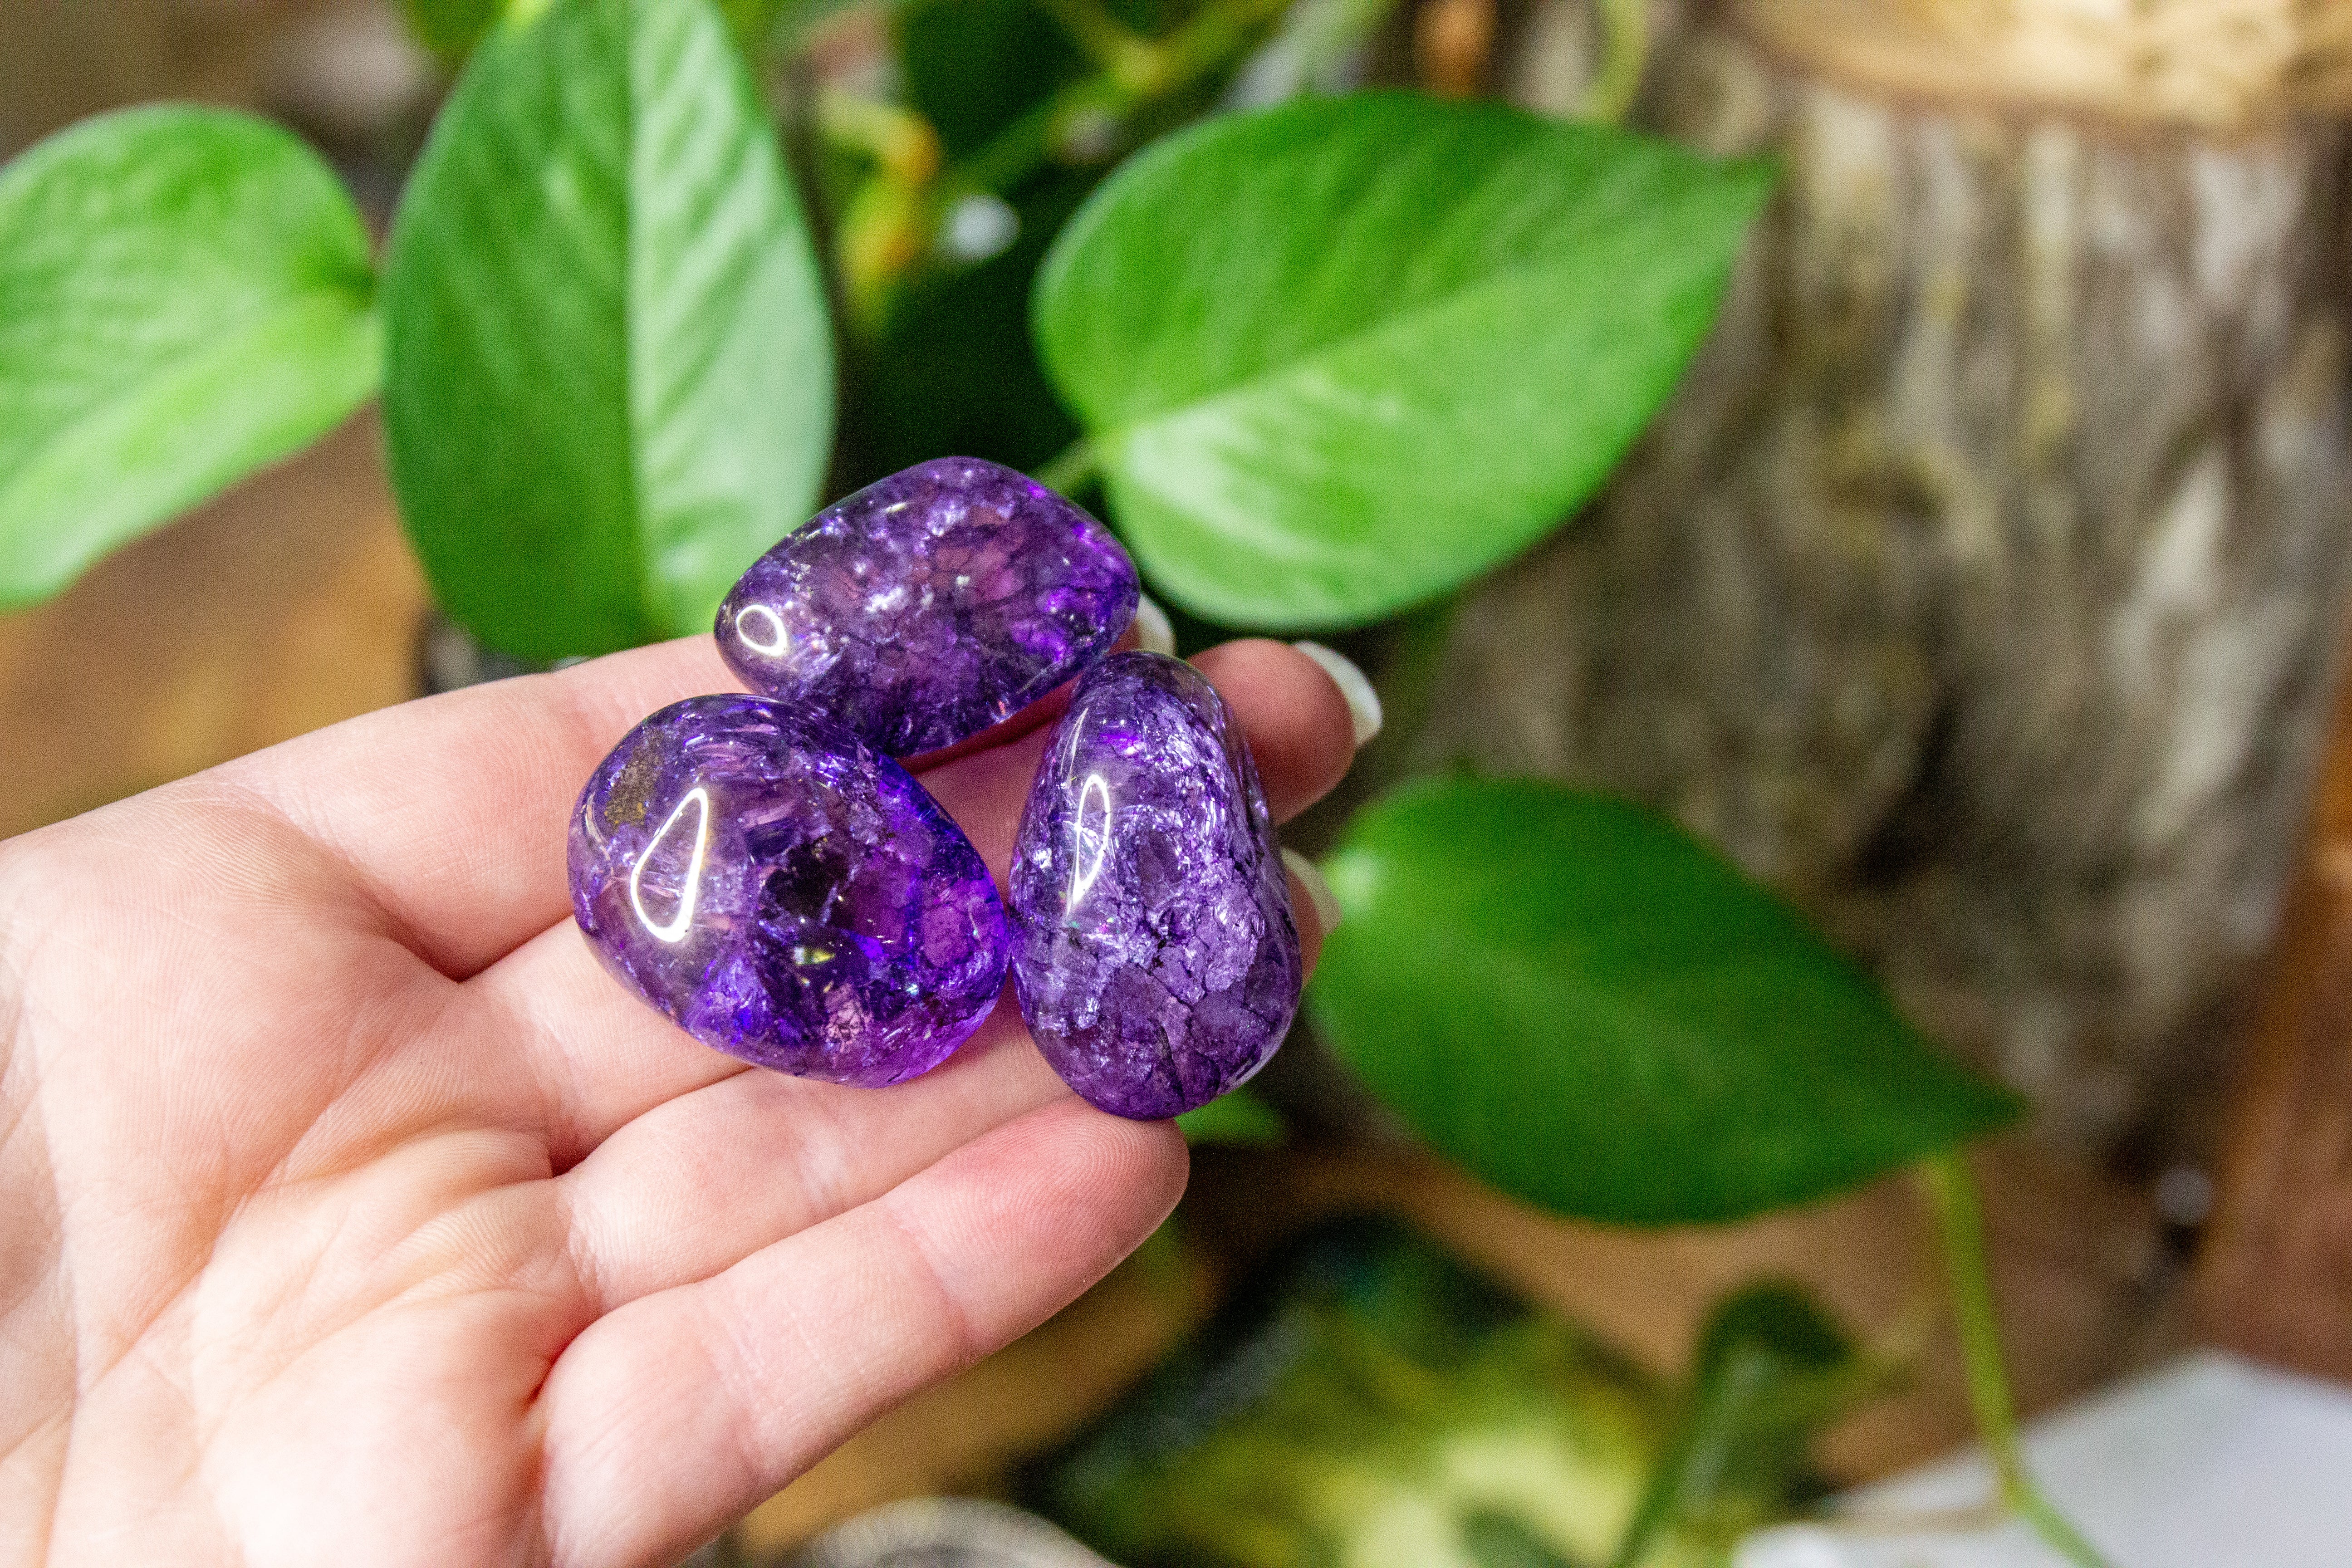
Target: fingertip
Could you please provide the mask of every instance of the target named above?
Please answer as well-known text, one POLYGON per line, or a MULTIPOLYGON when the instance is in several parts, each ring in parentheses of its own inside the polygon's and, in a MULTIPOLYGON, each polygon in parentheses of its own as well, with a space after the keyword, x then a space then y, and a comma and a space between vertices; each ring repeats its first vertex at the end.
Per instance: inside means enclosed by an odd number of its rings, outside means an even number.
POLYGON ((1325 940, 1343 917, 1336 896, 1314 862, 1299 852, 1286 846, 1281 854, 1287 873, 1294 914, 1299 932, 1305 972, 1312 974, 1325 940))
POLYGON ((1139 596, 1138 606, 1129 633, 1135 646, 1145 650, 1173 656, 1178 653, 1178 644, 1172 622, 1164 609, 1147 595, 1139 596))
MULTIPOLYGON (((1189 1148, 1173 1121, 1137 1121, 1099 1110, 1074 1094, 1029 1116, 1024 1131, 1052 1150, 1047 1157, 1059 1175, 1055 1184, 1070 1203, 1097 1209, 1101 1226, 1100 1268, 1106 1271, 1151 1234, 1174 1208, 1189 1180, 1189 1148)), ((1034 1147, 1018 1156, 1026 1160, 1043 1152, 1034 1147)))
POLYGON ((1286 821, 1328 793, 1346 773, 1354 758, 1356 723, 1347 700, 1334 678, 1313 658, 1291 646, 1267 639, 1243 639, 1206 650, 1192 661, 1223 695, 1240 721, 1276 819, 1286 821))
POLYGON ((1326 645, 1309 640, 1297 640, 1290 645, 1324 670, 1340 692, 1349 709, 1353 731, 1352 741, 1358 751, 1378 736, 1385 723, 1383 707, 1376 689, 1360 667, 1344 654, 1326 645))

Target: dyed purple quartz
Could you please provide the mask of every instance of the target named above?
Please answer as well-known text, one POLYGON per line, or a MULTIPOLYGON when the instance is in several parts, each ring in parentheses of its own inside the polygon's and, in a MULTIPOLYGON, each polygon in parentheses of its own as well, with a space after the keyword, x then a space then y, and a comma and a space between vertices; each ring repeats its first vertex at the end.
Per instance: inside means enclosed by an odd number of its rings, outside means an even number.
POLYGON ((1107 1111, 1139 1119, 1162 1119, 1197 1107, 1243 1083, 1272 1056, 1296 1011, 1303 978, 1300 945, 1273 826, 1254 765, 1229 708, 1207 680, 1185 663, 1156 653, 1130 652, 1106 659, 1081 678, 1054 733, 1019 826, 1010 881, 1016 993, 1034 1037, 1053 1068, 1083 1097, 1107 1111))
POLYGON ((698 696, 659 710, 633 729, 588 780, 571 819, 570 882, 578 923, 608 970, 698 1039, 730 1055, 786 1072, 865 1087, 902 1081, 939 1065, 976 1029, 1000 994, 1010 940, 1001 901, 981 858, 960 829, 911 775, 844 731, 759 697, 698 696))
POLYGON ((727 663, 751 689, 827 716, 892 757, 935 751, 979 732, 1047 693, 1109 648, 1133 618, 1139 591, 1134 568, 1117 541, 1087 513, 1017 472, 980 459, 948 458, 923 463, 873 484, 820 513, 755 562, 721 605, 714 632, 727 663))

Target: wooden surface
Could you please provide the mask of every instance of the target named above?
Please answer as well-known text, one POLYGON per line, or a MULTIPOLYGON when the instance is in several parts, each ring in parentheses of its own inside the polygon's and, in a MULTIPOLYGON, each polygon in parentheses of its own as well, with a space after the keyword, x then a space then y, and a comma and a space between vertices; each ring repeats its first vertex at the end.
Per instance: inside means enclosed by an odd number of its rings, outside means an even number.
POLYGON ((381 466, 374 416, 365 415, 304 456, 258 476, 223 499, 109 559, 56 601, 0 618, 0 837, 44 824, 414 693, 415 632, 426 603, 421 576, 405 545, 381 466))
POLYGON ((320 0, 8 0, 0 8, 0 157, 84 115, 127 103, 166 98, 247 105, 262 98, 272 54, 291 23, 320 7, 320 0))
POLYGON ((2308 847, 2273 965, 2263 1005, 2245 1051, 2217 1205, 2197 1284, 2198 1321, 2210 1337, 2268 1360, 2352 1381, 2352 687, 2340 704, 2308 847))

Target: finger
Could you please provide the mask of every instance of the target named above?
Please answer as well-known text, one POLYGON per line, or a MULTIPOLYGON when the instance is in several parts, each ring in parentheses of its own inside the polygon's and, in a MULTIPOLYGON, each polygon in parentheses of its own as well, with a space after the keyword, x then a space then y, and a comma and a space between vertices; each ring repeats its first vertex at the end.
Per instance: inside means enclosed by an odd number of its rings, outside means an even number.
POLYGON ((563 918, 569 908, 564 863, 568 812, 590 771, 632 726, 653 710, 696 693, 740 689, 706 636, 618 654, 558 672, 495 682, 362 716, 226 764, 215 776, 258 795, 340 858, 404 942, 446 974, 467 976, 563 918))
POLYGON ((1328 793, 1347 772, 1355 752, 1355 727, 1345 695, 1328 669, 1293 647, 1265 639, 1245 639, 1207 649, 1192 661, 1235 709, 1276 821, 1287 821, 1328 793))
MULTIPOLYGON (((740 689, 708 637, 696 637, 601 658, 563 671, 487 684, 354 719, 226 764, 215 776, 262 798, 341 861, 400 940, 446 974, 468 976, 561 919, 569 908, 563 871, 566 814, 587 774, 633 725, 652 710, 695 693, 740 689)), ((1244 722, 1278 816, 1318 799, 1344 771, 1352 745, 1333 748, 1333 735, 1348 733, 1338 689, 1307 657, 1272 642, 1249 642, 1203 654, 1202 667, 1229 697, 1252 692, 1259 722, 1244 722)))
MULTIPOLYGON (((646 714, 687 696, 742 689, 708 637, 690 637, 546 674, 492 682, 353 719, 230 763, 223 773, 271 803, 308 836, 336 853, 411 947, 447 974, 468 975, 563 917, 569 903, 561 873, 567 812, 590 771, 646 714)), ((997 728, 1003 739, 1048 723, 1066 700, 1066 688, 997 728)), ((1131 627, 1118 646, 1133 647, 1138 633, 1131 627)))
POLYGON ((642 1299, 592 1324, 558 1359, 544 1387, 547 1521, 554 1561, 628 1564, 674 1558, 720 1530, 895 1402, 1019 1336, 1096 1281, 1163 1220, 1184 1184, 1184 1145, 1171 1124, 1124 1121, 1066 1100, 1034 1111, 962 1148, 879 1199, 754 1254, 718 1277, 642 1299))
MULTIPOLYGON (((479 1005, 508 1019, 505 1034, 536 1057, 533 1071, 557 1119, 550 1131, 560 1167, 661 1101, 712 1082, 735 1068, 634 1000, 604 971, 575 928, 566 921, 480 973, 469 986, 479 1005)), ((1345 700, 1316 663, 1283 644, 1250 641, 1204 654, 1201 666, 1227 699, 1259 763, 1270 804, 1279 817, 1303 809, 1343 775, 1353 746, 1345 700)), ((1019 816, 1048 737, 1035 731, 1003 746, 933 768, 923 783, 965 830, 1002 886, 1019 816)), ((560 843, 551 873, 561 899, 562 877, 560 843)), ((596 757, 578 763, 583 777, 596 757)), ((560 834, 562 807, 551 824, 560 834)))
MULTIPOLYGON (((1253 638, 1209 649, 1193 661, 1232 708, 1255 764, 1275 819, 1286 822, 1324 796, 1344 776, 1354 757, 1354 725, 1347 700, 1331 676, 1317 661, 1284 644, 1253 638)), ((984 754, 958 758, 925 772, 922 781, 963 827, 1001 884, 1004 879, 1017 823, 1050 736, 1034 730, 984 754)))
POLYGON ((1286 847, 1282 851, 1295 921, 1300 935, 1304 973, 1311 976, 1316 967, 1326 938, 1342 918, 1337 898, 1315 864, 1297 851, 1286 847))
MULTIPOLYGON (((872 1200, 971 1139, 1071 1092, 1034 1048, 1014 1008, 1003 1005, 950 1063, 910 1083, 883 1090, 853 1089, 768 1072, 736 1072, 652 1110, 618 1130, 561 1179, 577 1255, 587 1264, 601 1314, 637 1298, 717 1274, 752 1251, 872 1200)), ((1333 897, 1311 861, 1284 851, 1307 969, 1312 972, 1325 933, 1338 920, 1333 897)))
POLYGON ((453 1024, 439 1036, 444 1053, 467 1062, 490 1056, 512 1065, 513 1072, 497 1080, 477 1071, 471 1080, 497 1100, 503 1116, 541 1133, 554 1171, 568 1171, 622 1125, 652 1108, 754 1068, 748 1063, 706 1046, 637 997, 604 969, 574 922, 568 920, 545 931, 464 985, 453 1024))
POLYGON ((601 1314, 644 1296, 716 1275, 753 1251, 874 1200, 975 1137, 1070 1093, 1032 1046, 1013 1009, 1004 1007, 950 1062, 912 1082, 885 1089, 856 1089, 762 1071, 741 1072, 657 1107, 615 1132, 560 1180, 578 1257, 586 1263, 601 1314))

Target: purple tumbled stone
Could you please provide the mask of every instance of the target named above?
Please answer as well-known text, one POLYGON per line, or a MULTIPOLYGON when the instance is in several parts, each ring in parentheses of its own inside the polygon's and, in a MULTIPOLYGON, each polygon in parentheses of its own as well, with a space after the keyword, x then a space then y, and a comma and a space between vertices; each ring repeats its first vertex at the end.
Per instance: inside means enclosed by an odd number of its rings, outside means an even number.
POLYGON ((569 833, 570 881, 577 921, 608 970, 699 1040, 738 1058, 790 1073, 866 1087, 901 1081, 939 1065, 978 1027, 1001 992, 1010 940, 1000 898, 976 849, 921 785, 895 763, 834 726, 754 696, 706 696, 664 708, 634 728, 591 776, 575 806, 569 833))
POLYGON ((832 719, 892 757, 936 751, 987 729, 1061 684, 1112 647, 1134 616, 1139 592, 1135 569, 1116 540, 1086 512, 1017 472, 984 460, 952 458, 931 460, 883 479, 828 508, 754 562, 720 606, 714 630, 722 657, 749 688, 832 719))
POLYGON ((1019 826, 1010 880, 1016 993, 1032 1033, 1046 1059, 1078 1093, 1101 1109, 1136 1119, 1162 1119, 1195 1108, 1243 1083, 1274 1054, 1297 1008, 1303 975, 1300 944, 1273 825, 1255 771, 1232 712, 1210 683, 1189 665, 1157 653, 1129 652, 1106 659, 1081 678, 1052 737, 1019 826))

